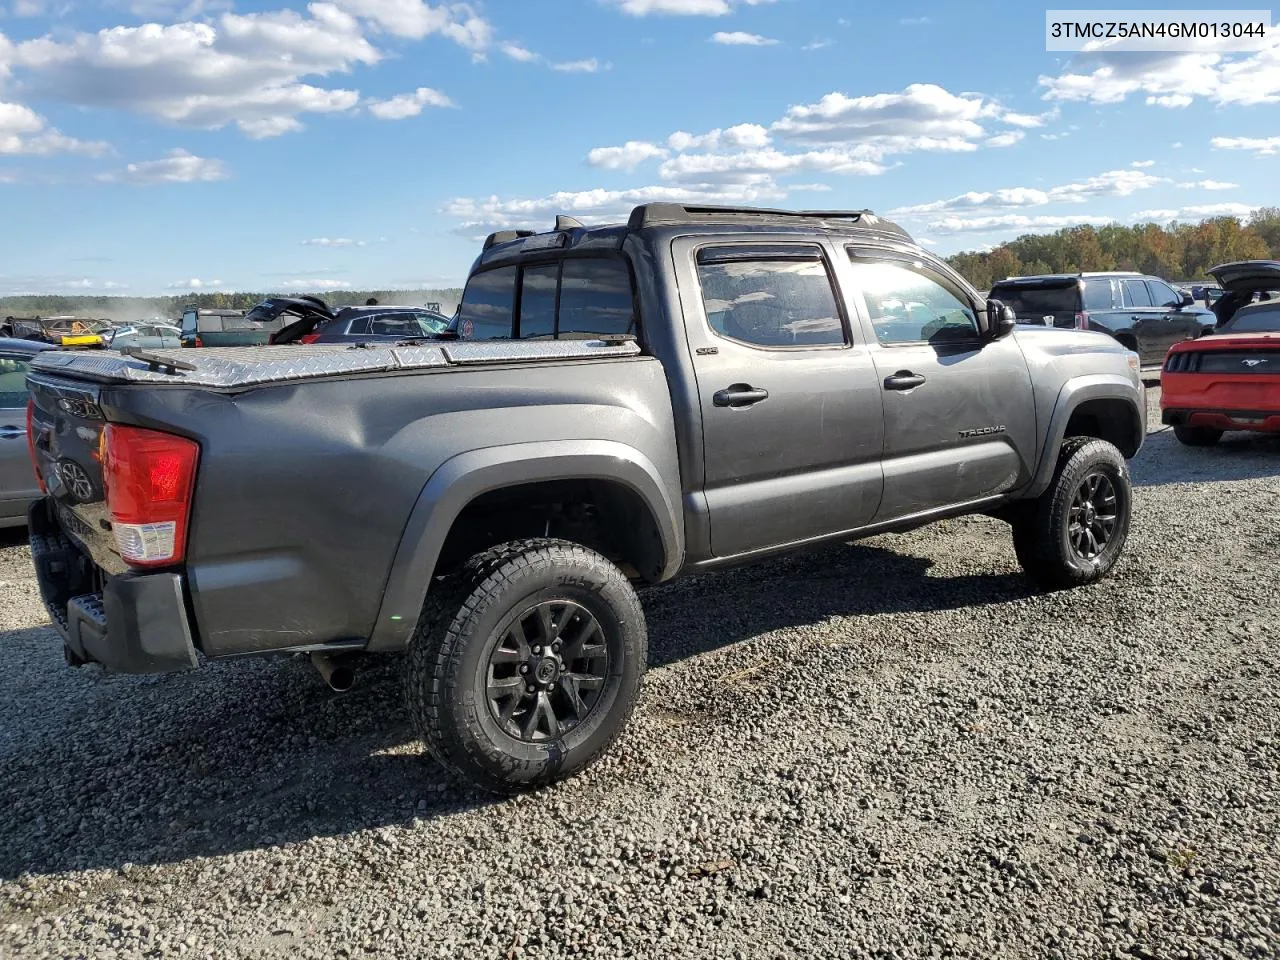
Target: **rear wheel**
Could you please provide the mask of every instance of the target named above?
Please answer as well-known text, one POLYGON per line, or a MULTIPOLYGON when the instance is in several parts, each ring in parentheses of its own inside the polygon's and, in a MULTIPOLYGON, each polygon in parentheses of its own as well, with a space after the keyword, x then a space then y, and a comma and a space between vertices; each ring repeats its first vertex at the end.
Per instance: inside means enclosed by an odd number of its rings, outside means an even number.
POLYGON ((1036 500, 1028 502, 1012 522, 1015 553, 1026 574, 1044 589, 1059 589, 1096 582, 1108 574, 1121 554, 1129 530, 1132 498, 1127 464, 1118 449, 1106 441, 1079 436, 1063 442, 1051 487, 1036 500))
POLYGON ((446 766, 485 789, 506 794, 537 787, 576 773, 597 758, 617 738, 634 708, 646 662, 647 637, 641 605, 625 575, 608 560, 580 545, 554 539, 508 543, 472 558, 459 575, 433 588, 410 648, 407 682, 408 707, 430 752, 446 766))
POLYGON ((1173 429, 1178 441, 1185 445, 1199 447, 1216 445, 1221 439, 1224 432, 1218 429, 1183 425, 1176 425, 1173 429))

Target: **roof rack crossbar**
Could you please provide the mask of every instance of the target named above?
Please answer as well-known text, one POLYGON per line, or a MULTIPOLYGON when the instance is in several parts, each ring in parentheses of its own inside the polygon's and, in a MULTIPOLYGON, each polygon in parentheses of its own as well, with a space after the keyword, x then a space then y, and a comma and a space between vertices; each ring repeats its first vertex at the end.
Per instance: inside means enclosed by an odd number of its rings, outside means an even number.
POLYGON ((487 250, 498 244, 505 243, 521 238, 535 235, 536 231, 524 229, 517 229, 515 230, 503 230, 494 232, 488 235, 484 242, 483 249, 487 250))

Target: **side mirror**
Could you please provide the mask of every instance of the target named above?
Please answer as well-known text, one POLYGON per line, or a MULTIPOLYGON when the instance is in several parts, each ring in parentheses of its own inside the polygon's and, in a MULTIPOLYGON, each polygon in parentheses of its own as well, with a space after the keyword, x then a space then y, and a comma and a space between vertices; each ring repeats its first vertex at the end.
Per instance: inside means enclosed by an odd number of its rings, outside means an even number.
POLYGON ((1191 292, 1182 291, 1181 294, 1180 307, 1186 307, 1194 304, 1195 299, 1191 292))
POLYGON ((986 306, 986 322, 984 332, 988 340, 996 340, 1008 336, 1016 328, 1017 320, 1015 312, 1001 301, 994 299, 988 299, 986 306))

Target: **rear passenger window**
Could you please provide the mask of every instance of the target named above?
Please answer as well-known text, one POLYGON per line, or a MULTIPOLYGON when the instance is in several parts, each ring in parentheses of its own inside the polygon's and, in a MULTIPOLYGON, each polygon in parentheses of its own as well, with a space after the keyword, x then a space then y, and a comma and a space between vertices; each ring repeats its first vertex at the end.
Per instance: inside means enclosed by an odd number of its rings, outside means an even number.
POLYGON ((524 268, 521 287, 519 335, 521 339, 546 339, 554 336, 555 328, 557 285, 559 277, 559 264, 539 265, 524 268))
POLYGON ((516 287, 517 267, 508 266, 473 274, 467 284, 459 311, 459 333, 463 339, 487 339, 511 336, 516 287))
POLYGON ((1139 279, 1131 279, 1123 281, 1126 305, 1132 307, 1149 307, 1153 305, 1145 282, 1139 279))
POLYGON ((594 335, 634 333, 635 316, 629 268, 623 260, 608 258, 573 258, 564 260, 559 298, 558 337, 564 339, 586 338, 594 335))
POLYGON ((846 344, 844 325, 824 262, 815 247, 812 256, 800 247, 791 256, 751 256, 745 247, 720 251, 713 247, 701 250, 697 267, 707 319, 713 330, 724 337, 757 346, 775 348, 842 345, 846 344))
POLYGON ((1090 311, 1111 310, 1113 307, 1111 281, 1106 279, 1090 279, 1084 281, 1084 309, 1090 311))

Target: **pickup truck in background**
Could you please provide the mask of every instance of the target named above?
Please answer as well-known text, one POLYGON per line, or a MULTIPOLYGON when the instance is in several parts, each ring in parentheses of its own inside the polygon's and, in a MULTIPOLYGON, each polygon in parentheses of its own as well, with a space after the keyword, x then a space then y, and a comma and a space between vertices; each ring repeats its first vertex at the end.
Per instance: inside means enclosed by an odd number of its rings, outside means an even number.
POLYGON ((241 350, 40 355, 30 373, 32 450, 45 495, 30 511, 33 559, 44 600, 73 665, 96 661, 117 672, 152 673, 195 667, 205 658, 307 652, 335 688, 351 684, 350 653, 406 652, 407 705, 427 746, 445 765, 487 789, 510 793, 580 771, 616 739, 637 701, 648 641, 636 588, 823 543, 899 531, 960 514, 989 513, 1010 523, 1014 553, 1031 580, 1049 590, 1094 582, 1112 570, 1126 541, 1132 505, 1127 463, 1145 439, 1145 404, 1137 357, 1106 335, 1023 327, 895 225, 866 211, 800 212, 652 204, 635 208, 626 224, 590 228, 563 217, 549 233, 495 233, 472 268, 459 313, 466 336, 508 339, 274 346, 241 350))

